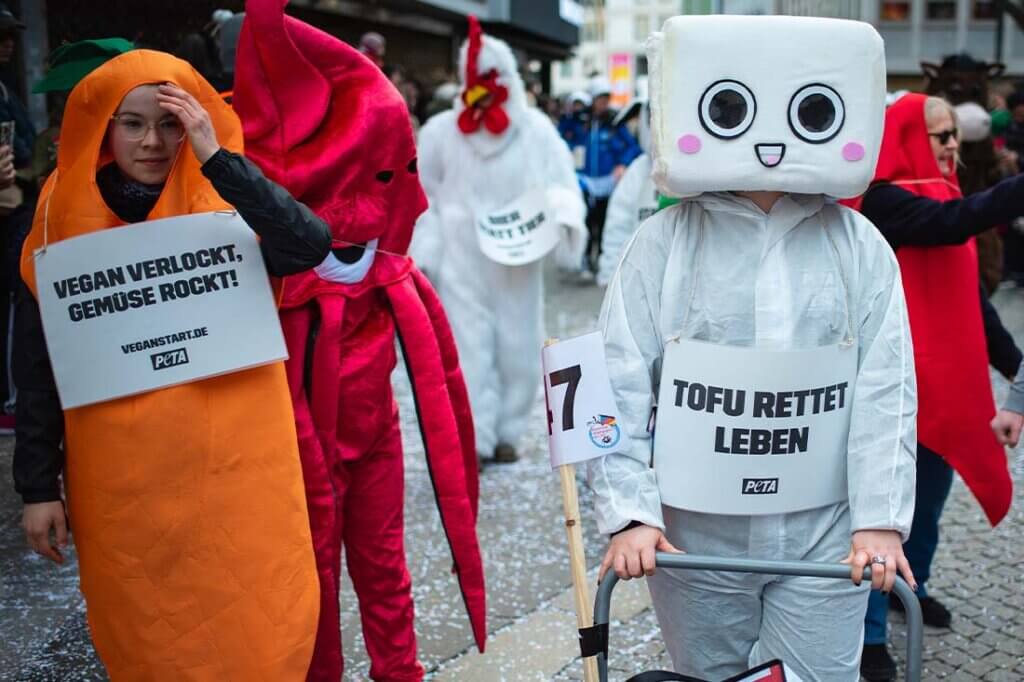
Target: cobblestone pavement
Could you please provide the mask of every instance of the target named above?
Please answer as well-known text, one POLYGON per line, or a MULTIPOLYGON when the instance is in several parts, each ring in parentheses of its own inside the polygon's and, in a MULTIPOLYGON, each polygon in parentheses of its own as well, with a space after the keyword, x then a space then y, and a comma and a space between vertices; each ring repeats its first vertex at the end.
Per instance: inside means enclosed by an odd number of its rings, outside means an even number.
MULTIPOLYGON (((483 468, 479 528, 488 582, 490 640, 486 657, 472 653, 468 626, 450 570, 450 558, 439 523, 406 384, 399 371, 395 373, 406 441, 406 541, 415 594, 421 657, 433 680, 582 680, 569 583, 558 483, 547 462, 542 404, 539 398, 529 434, 524 434, 523 458, 518 464, 483 468)), ((943 533, 930 590, 955 611, 952 631, 927 630, 925 644, 925 679, 984 680, 1024 680, 1024 608, 1022 532, 1024 528, 1024 458, 1014 453, 1011 464, 1018 487, 1014 508, 997 530, 989 529, 979 508, 958 480, 944 516, 943 533)), ((0 485, 0 681, 106 680, 89 643, 73 558, 65 567, 52 567, 25 550, 18 523, 20 507, 8 485, 0 485)), ((670 667, 642 580, 619 585, 613 601, 610 662, 612 679, 624 679, 637 671, 670 667)), ((568 336, 593 329, 601 293, 594 287, 562 282, 549 272, 547 326, 551 335, 568 336)), ((361 641, 354 595, 345 587, 342 622, 347 658, 346 680, 367 680, 368 664, 361 641)), ((1019 343, 1024 344, 1024 290, 1009 289, 998 293, 996 303, 1019 343)), ((589 497, 584 491, 582 501, 589 565, 595 565, 604 546, 591 521, 589 497)), ((9 470, 11 439, 0 437, 0 467, 9 470)), ((901 618, 893 615, 894 651, 904 645, 901 618)), ((1005 390, 1005 382, 998 381, 997 392, 1005 390)))

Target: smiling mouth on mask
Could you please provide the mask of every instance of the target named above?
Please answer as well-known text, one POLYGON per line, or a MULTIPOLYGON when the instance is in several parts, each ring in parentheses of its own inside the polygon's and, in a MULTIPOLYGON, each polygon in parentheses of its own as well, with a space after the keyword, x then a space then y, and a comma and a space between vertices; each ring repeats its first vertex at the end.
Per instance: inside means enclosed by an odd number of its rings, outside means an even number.
POLYGON ((366 250, 367 241, 362 243, 349 245, 348 246, 332 248, 331 251, 336 258, 343 263, 348 264, 353 264, 360 260, 363 256, 366 250))
POLYGON ((757 157, 760 163, 766 167, 771 168, 778 166, 782 161, 785 155, 786 145, 777 143, 773 144, 755 144, 755 149, 757 157))
POLYGON ((378 239, 374 239, 364 243, 332 248, 322 263, 314 268, 317 275, 325 281, 342 284, 354 284, 362 281, 367 275, 374 262, 377 251, 378 239), (354 254, 357 258, 351 259, 354 254))

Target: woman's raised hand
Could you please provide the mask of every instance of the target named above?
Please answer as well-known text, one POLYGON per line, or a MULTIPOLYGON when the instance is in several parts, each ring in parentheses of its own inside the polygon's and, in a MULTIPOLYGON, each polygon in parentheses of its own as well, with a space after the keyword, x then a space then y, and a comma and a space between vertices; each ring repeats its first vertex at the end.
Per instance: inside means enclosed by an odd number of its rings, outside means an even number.
POLYGON ((159 86, 157 97, 160 106, 167 111, 175 115, 181 122, 189 138, 193 150, 200 163, 204 163, 217 152, 220 148, 213 125, 208 113, 193 96, 181 88, 171 83, 166 83, 159 86))

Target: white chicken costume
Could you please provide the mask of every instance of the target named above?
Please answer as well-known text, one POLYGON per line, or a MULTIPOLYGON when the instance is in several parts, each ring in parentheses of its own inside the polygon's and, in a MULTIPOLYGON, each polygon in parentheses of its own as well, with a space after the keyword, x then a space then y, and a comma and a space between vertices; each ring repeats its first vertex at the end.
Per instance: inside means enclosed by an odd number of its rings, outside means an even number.
POLYGON ((499 444, 512 449, 524 433, 541 385, 540 349, 544 340, 542 258, 511 265, 496 261, 484 254, 484 248, 502 248, 495 235, 518 237, 524 230, 547 231, 560 262, 578 265, 585 245, 584 206, 569 149, 547 117, 528 105, 513 53, 504 42, 480 34, 478 25, 471 19, 470 38, 461 51, 462 92, 454 109, 432 117, 418 134, 420 177, 431 207, 417 222, 411 249, 414 259, 433 281, 443 301, 455 338, 473 410, 478 453, 489 456, 499 444), (477 232, 499 224, 503 229, 486 229, 486 244, 477 232), (532 218, 526 215, 524 207, 530 205, 532 218))
MULTIPOLYGON (((890 529, 909 534, 914 501, 916 396, 910 335, 898 266, 890 248, 867 219, 832 200, 861 194, 872 177, 883 127, 885 72, 882 40, 870 25, 850 21, 788 17, 694 16, 673 18, 650 40, 653 176, 662 195, 692 197, 645 220, 630 243, 608 288, 601 315, 608 365, 625 437, 618 450, 587 465, 600 531, 611 534, 637 522, 663 529, 669 541, 685 552, 723 556, 837 562, 848 556, 852 531, 890 529), (767 213, 735 190, 784 192, 767 213), (819 387, 807 384, 812 376, 830 377, 819 387), (823 479, 810 481, 802 472, 813 468, 823 479)), ((718 680, 779 657, 804 680, 856 681, 868 588, 834 580, 660 570, 648 581, 661 627, 677 672, 718 680)))

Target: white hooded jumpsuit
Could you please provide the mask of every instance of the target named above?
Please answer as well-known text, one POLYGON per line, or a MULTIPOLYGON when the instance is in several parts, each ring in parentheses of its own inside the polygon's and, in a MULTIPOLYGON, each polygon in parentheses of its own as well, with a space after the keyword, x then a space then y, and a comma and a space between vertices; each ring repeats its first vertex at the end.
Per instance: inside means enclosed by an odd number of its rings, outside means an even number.
POLYGON ((602 251, 600 255, 596 280, 598 285, 607 286, 626 246, 638 225, 656 212, 659 204, 658 191, 651 177, 652 161, 648 154, 644 153, 632 162, 613 191, 608 206, 602 238, 602 251))
MULTIPOLYGON (((420 178, 431 205, 416 225, 411 251, 416 263, 430 276, 444 304, 455 338, 473 409, 478 453, 490 456, 498 444, 515 445, 524 433, 541 385, 540 350, 544 341, 542 260, 513 268, 487 259, 479 247, 476 234, 476 217, 503 207, 536 187, 546 188, 550 209, 563 230, 563 240, 555 253, 561 264, 578 265, 585 244, 584 205, 569 149, 545 114, 527 106, 524 87, 517 73, 515 58, 504 42, 485 36, 478 63, 480 74, 494 68, 510 93, 505 108, 511 120, 509 128, 497 137, 483 128, 470 135, 463 134, 455 123, 463 105, 460 97, 454 110, 443 112, 428 120, 418 137, 420 178)), ((460 71, 464 73, 466 50, 463 46, 460 71)))
MULTIPOLYGON (((670 542, 688 553, 724 556, 837 562, 847 557, 852 530, 895 529, 907 538, 914 504, 916 396, 911 342, 898 267, 891 250, 871 224, 855 212, 826 201, 819 195, 784 195, 767 215, 749 200, 729 193, 708 193, 663 210, 645 222, 630 243, 607 292, 601 318, 610 375, 626 436, 620 450, 588 463, 588 479, 595 492, 598 526, 602 533, 613 533, 633 521, 664 529, 670 542), (796 513, 760 516, 709 515, 662 506, 651 460, 653 439, 648 427, 657 394, 664 340, 675 335, 717 344, 774 350, 803 349, 840 343, 850 330, 858 346, 858 366, 847 452, 848 502, 796 513)), ((867 592, 848 581, 722 573, 658 570, 648 585, 676 671, 716 681, 773 658, 780 658, 804 680, 856 681, 867 592)))
POLYGON ((657 211, 659 204, 658 191, 651 176, 652 160, 650 153, 650 129, 648 104, 644 103, 639 114, 638 143, 644 152, 631 163, 613 191, 609 201, 602 236, 602 245, 596 281, 599 286, 607 286, 626 246, 638 226, 648 217, 657 211))

